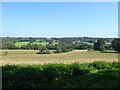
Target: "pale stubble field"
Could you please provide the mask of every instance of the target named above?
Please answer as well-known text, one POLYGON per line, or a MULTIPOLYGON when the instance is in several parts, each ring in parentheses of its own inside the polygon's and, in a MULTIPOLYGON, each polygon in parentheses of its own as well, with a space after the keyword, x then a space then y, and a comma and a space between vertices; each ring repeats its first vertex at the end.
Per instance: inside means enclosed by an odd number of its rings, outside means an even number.
POLYGON ((35 50, 3 50, 1 51, 2 53, 0 57, 1 57, 0 59, 2 59, 2 65, 9 64, 39 64, 54 63, 71 63, 76 62, 83 63, 87 63, 95 61, 102 61, 113 62, 117 62, 118 60, 118 53, 112 52, 103 52, 95 51, 79 50, 75 50, 70 52, 57 54, 36 54, 37 51, 35 50))

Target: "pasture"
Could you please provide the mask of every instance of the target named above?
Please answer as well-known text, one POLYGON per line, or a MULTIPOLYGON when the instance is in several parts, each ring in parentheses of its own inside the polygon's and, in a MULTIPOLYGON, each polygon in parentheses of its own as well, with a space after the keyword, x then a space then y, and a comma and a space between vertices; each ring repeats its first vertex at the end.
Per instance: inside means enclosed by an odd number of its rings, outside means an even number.
MULTIPOLYGON (((29 43, 31 42, 18 42, 14 44, 18 47, 24 46, 22 45, 26 45, 25 46, 29 43)), ((45 46, 50 43, 47 42, 34 42, 30 44, 36 44, 45 46)), ((58 44, 58 42, 53 42, 52 45, 58 44)))
POLYGON ((70 52, 57 54, 36 54, 37 50, 2 50, 2 56, 1 60, 2 58, 2 63, 3 65, 8 64, 38 64, 53 63, 71 63, 76 62, 83 63, 87 63, 95 61, 104 61, 109 62, 118 61, 118 53, 112 52, 105 52, 95 51, 79 50, 75 50, 70 52))
MULTIPOLYGON (((31 42, 18 42, 14 44, 19 47, 21 47, 22 45, 26 45, 31 42)), ((34 42, 31 44, 38 44, 39 45, 40 44, 44 46, 48 44, 48 42, 34 42)))

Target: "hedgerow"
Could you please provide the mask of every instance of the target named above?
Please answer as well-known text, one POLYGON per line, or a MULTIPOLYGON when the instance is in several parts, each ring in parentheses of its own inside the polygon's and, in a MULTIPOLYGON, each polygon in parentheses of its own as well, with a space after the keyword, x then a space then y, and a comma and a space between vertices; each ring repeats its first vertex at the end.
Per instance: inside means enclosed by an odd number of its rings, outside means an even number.
POLYGON ((98 61, 100 62, 95 62, 87 64, 74 63, 72 64, 53 64, 35 65, 6 65, 2 66, 3 85, 3 89, 4 89, 8 88, 13 90, 14 89, 21 88, 28 89, 32 89, 49 88, 83 88, 87 87, 92 88, 99 88, 97 87, 104 88, 118 88, 119 84, 119 79, 120 81, 119 74, 120 71, 119 68, 120 63, 116 62, 111 63, 98 61), (97 69, 97 73, 96 71, 97 69))

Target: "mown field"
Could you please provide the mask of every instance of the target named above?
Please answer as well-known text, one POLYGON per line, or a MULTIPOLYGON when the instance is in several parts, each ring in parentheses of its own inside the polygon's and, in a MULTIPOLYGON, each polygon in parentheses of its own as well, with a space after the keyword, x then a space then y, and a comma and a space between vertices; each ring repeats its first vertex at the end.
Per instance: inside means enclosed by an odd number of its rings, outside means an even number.
POLYGON ((2 63, 3 65, 8 64, 38 64, 53 63, 70 63, 74 62, 85 63, 96 61, 105 61, 109 62, 118 61, 118 53, 112 52, 114 51, 106 52, 93 51, 81 50, 75 50, 70 52, 57 54, 36 54, 37 51, 35 50, 2 50, 2 63))

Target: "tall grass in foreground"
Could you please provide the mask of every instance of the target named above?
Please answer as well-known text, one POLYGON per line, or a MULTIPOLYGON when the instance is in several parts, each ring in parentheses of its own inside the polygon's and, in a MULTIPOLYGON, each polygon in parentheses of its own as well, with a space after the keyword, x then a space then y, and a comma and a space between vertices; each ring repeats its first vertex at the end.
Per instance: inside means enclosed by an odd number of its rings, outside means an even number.
POLYGON ((19 88, 30 89, 49 88, 118 88, 119 86, 119 81, 120 79, 119 74, 120 70, 119 69, 120 63, 116 62, 108 63, 109 62, 98 61, 100 62, 95 62, 87 64, 81 64, 77 63, 69 64, 49 64, 39 65, 41 64, 35 65, 8 65, 2 66, 3 82, 3 89, 8 88, 12 90, 15 89, 19 88))

